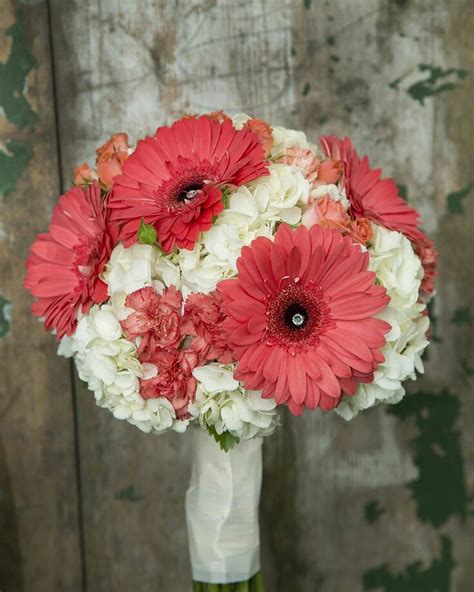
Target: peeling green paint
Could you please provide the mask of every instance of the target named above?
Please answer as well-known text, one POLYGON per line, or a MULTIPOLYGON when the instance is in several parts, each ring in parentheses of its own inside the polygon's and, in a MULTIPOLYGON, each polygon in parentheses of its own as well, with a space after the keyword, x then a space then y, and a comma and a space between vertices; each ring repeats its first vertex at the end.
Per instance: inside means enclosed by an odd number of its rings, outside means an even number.
POLYGON ((305 9, 309 10, 311 8, 312 0, 303 0, 303 2, 305 9))
POLYGON ((302 95, 305 96, 310 92, 311 88, 311 84, 307 82, 304 86, 303 88, 302 95))
POLYGON ((403 572, 395 573, 391 572, 387 564, 374 568, 364 573, 363 579, 364 591, 376 590, 383 592, 450 592, 451 586, 451 574, 455 565, 452 554, 452 543, 448 537, 441 536, 441 556, 433 560, 428 567, 423 568, 422 563, 418 561, 408 565, 403 572))
POLYGON ((330 55, 330 60, 335 63, 336 63, 340 62, 340 58, 336 55, 330 55))
POLYGON ((21 129, 34 129, 38 116, 33 110, 25 94, 25 87, 28 74, 37 66, 37 62, 29 50, 26 22, 23 15, 18 13, 16 22, 6 31, 6 35, 12 38, 11 50, 5 63, 0 62, 0 105, 5 113, 6 118, 17 127, 21 129))
POLYGON ((326 40, 328 45, 333 46, 335 46, 336 42, 336 40, 335 36, 328 36, 326 40))
POLYGON ((465 376, 470 377, 474 376, 474 366, 470 364, 472 363, 468 360, 465 359, 461 361, 461 366, 465 376))
POLYGON ((7 144, 4 150, 0 150, 0 193, 6 196, 14 190, 17 182, 27 167, 33 155, 33 151, 31 143, 23 140, 18 140, 12 139, 7 144))
POLYGON ((421 392, 407 397, 398 405, 387 411, 403 420, 414 416, 419 433, 409 443, 414 453, 413 459, 418 471, 418 477, 407 484, 417 505, 417 513, 420 520, 438 527, 443 524, 451 517, 456 515, 464 520, 468 513, 468 502, 459 430, 455 426, 460 410, 460 404, 458 398, 445 389, 437 394, 421 392))
MULTIPOLYGON (((453 68, 449 68, 445 70, 439 67, 426 64, 419 64, 416 69, 420 72, 428 76, 423 79, 418 81, 408 87, 407 92, 413 99, 423 105, 426 98, 435 96, 443 92, 454 90, 459 82, 463 80, 468 74, 468 70, 453 68)), ((398 89, 400 84, 412 71, 411 70, 389 83, 390 88, 398 89)))
POLYGON ((376 522, 382 514, 384 514, 386 510, 380 506, 379 501, 373 500, 367 503, 364 508, 364 513, 366 521, 370 524, 372 524, 376 522))
POLYGON ((132 502, 138 502, 142 500, 144 496, 142 496, 136 492, 134 487, 135 486, 131 485, 121 490, 115 495, 115 499, 120 500, 124 500, 132 502))
MULTIPOLYGON (((31 106, 25 94, 27 76, 37 65, 36 61, 29 49, 26 22, 23 13, 17 13, 16 22, 5 32, 12 40, 10 51, 6 62, 0 62, 0 108, 9 122, 19 129, 34 130, 38 117, 31 106)), ((32 145, 29 141, 21 139, 10 139, 0 147, 0 194, 7 195, 13 191, 19 179, 27 167, 33 155, 32 145)))
POLYGON ((11 302, 6 298, 2 295, 0 295, 0 338, 5 337, 10 332, 11 322, 11 302))
POLYGON ((460 326, 465 325, 472 325, 474 320, 471 312, 469 307, 462 307, 454 310, 451 320, 452 323, 460 326))
POLYGON ((460 214, 464 213, 464 199, 470 194, 474 184, 470 182, 470 184, 458 191, 454 192, 448 194, 446 199, 449 213, 454 214, 460 214))

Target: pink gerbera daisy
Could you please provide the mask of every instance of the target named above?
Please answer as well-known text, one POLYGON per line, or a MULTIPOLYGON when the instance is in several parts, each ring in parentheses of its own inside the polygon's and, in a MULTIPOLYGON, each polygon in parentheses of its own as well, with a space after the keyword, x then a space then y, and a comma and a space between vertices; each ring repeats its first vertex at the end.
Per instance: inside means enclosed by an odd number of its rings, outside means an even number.
POLYGON ((135 151, 123 165, 123 174, 115 178, 110 207, 115 208, 111 218, 123 225, 122 236, 128 245, 135 240, 141 219, 155 227, 161 247, 168 253, 176 246, 191 250, 200 233, 210 228, 214 217, 224 209, 221 189, 224 184, 240 185, 268 173, 268 165, 264 160, 264 150, 257 134, 247 129, 237 131, 228 119, 221 122, 203 116, 196 119, 182 119, 171 126, 158 128, 155 135, 139 142, 135 151))
POLYGON ((383 287, 375 286, 375 274, 367 270, 370 255, 337 231, 322 228, 316 225, 308 229, 302 226, 293 232, 288 225, 281 225, 275 235, 275 242, 261 236, 243 249, 237 264, 239 274, 237 278, 220 282, 217 287, 223 298, 223 309, 227 316, 224 326, 229 336, 228 344, 239 363, 234 376, 252 390, 263 389, 263 397, 275 399, 278 404, 286 403, 294 414, 300 414, 305 407, 329 410, 338 404, 343 393, 354 394, 357 381, 372 381, 374 370, 383 359, 380 349, 384 344, 389 325, 373 316, 387 305, 389 299, 383 287))
POLYGON ((350 139, 346 137, 343 141, 335 136, 327 136, 319 138, 326 154, 333 160, 342 162, 343 170, 342 182, 351 205, 350 212, 354 218, 367 218, 389 229, 403 233, 414 242, 422 236, 422 232, 418 229, 419 221, 419 213, 408 205, 399 195, 398 188, 392 179, 381 179, 381 169, 371 169, 367 157, 360 158, 354 148, 350 139))
POLYGON ((40 234, 32 245, 29 256, 26 262, 27 272, 24 285, 37 299, 32 308, 33 314, 44 319, 44 324, 47 329, 55 329, 59 339, 65 334, 71 335, 76 327, 78 309, 86 313, 93 303, 103 303, 107 298, 107 286, 100 277, 117 239, 118 232, 114 226, 109 224, 105 204, 101 197, 99 185, 95 182, 86 188, 75 187, 60 197, 58 205, 54 208, 51 223, 47 233, 40 234))

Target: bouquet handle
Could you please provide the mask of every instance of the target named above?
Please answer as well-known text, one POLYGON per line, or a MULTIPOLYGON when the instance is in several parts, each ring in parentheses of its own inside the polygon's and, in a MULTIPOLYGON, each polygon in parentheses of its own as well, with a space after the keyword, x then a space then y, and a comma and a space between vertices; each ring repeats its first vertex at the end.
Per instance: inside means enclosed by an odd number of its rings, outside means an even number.
POLYGON ((242 441, 229 452, 224 452, 209 434, 203 429, 192 429, 193 460, 190 484, 186 496, 186 515, 190 553, 195 591, 203 592, 220 591, 264 592, 260 574, 260 547, 258 514, 262 477, 262 438, 242 441))

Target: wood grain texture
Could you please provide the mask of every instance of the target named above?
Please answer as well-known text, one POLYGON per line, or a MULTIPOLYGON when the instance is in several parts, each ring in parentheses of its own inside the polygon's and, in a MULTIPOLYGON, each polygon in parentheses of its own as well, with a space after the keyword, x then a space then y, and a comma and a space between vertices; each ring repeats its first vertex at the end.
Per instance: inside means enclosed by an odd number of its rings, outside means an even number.
MULTIPOLYGON (((185 113, 213 110, 246 111, 282 125, 305 130, 311 138, 330 133, 351 135, 357 147, 405 188, 409 199, 422 213, 427 232, 437 240, 442 255, 438 296, 434 307, 436 340, 426 360, 426 377, 411 387, 412 393, 424 392, 390 413, 382 406, 348 423, 337 417, 316 413, 296 419, 284 413, 282 430, 266 442, 262 517, 264 571, 269 592, 432 592, 464 592, 473 588, 473 520, 468 498, 474 490, 474 413, 470 398, 474 371, 472 331, 474 308, 472 285, 473 224, 472 167, 474 128, 470 108, 474 81, 473 10, 468 0, 354 0, 139 0, 51 0, 52 28, 62 175, 69 180, 73 166, 94 156, 94 151, 112 132, 147 133, 185 113)), ((157 591, 185 592, 191 588, 184 518, 184 495, 189 475, 189 443, 186 436, 166 435, 159 438, 143 434, 94 406, 93 397, 76 380, 87 592, 157 591)), ((17 474, 40 453, 33 444, 39 441, 42 455, 57 458, 65 477, 47 480, 53 500, 61 490, 70 510, 75 496, 72 453, 72 411, 66 366, 54 356, 54 345, 35 328, 28 363, 35 373, 35 383, 19 369, 18 347, 33 325, 26 314, 27 300, 8 266, 14 307, 12 331, 0 344, 6 347, 15 388, 23 393, 9 410, 7 453, 14 454, 15 470, 0 461, 0 474, 10 475, 9 504, 37 504, 28 487, 38 485, 17 474), (26 437, 21 431, 28 387, 35 390, 35 411, 26 437), (52 422, 41 403, 53 406, 58 421, 52 422), (60 403, 45 392, 63 395, 60 403), (19 437, 28 442, 20 453, 19 437)), ((34 232, 45 227, 50 199, 57 188, 50 111, 35 132, 35 160, 18 184, 18 201, 6 211, 8 225, 29 224, 14 234, 7 261, 20 261, 34 232), (46 180, 50 187, 36 194, 44 207, 36 209, 28 191, 46 180), (36 212, 27 222, 21 213, 36 212), (50 162, 47 175, 39 175, 50 162)), ((76 515, 69 514, 71 529, 63 532, 63 551, 71 565, 71 584, 61 586, 38 567, 18 512, 16 530, 25 574, 37 569, 41 577, 51 579, 48 590, 78 589, 76 515)), ((45 38, 39 34, 44 5, 33 3, 27 11, 41 71, 48 72, 45 38)), ((41 557, 52 557, 60 532, 53 513, 36 511, 32 517, 43 533, 46 520, 55 525, 41 557)), ((44 102, 51 95, 28 93, 44 102)))
POLYGON ((0 215, 2 232, 0 238, 1 295, 12 304, 0 345, 0 589, 5 592, 49 592, 57 590, 79 591, 81 582, 78 512, 70 373, 69 364, 56 358, 54 341, 30 315, 31 300, 22 287, 24 263, 29 245, 36 234, 47 227, 51 209, 59 194, 59 185, 50 61, 47 13, 45 3, 37 3, 24 11, 19 4, 5 1, 0 11, 0 105, 0 155, 1 160, 0 215))

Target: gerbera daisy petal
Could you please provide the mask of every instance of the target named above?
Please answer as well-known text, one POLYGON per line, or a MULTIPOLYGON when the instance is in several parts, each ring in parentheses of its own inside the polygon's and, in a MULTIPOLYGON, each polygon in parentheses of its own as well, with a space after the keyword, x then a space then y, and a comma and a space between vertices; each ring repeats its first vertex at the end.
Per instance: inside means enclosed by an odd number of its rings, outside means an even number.
POLYGON ((121 175, 115 178, 110 204, 113 220, 121 226, 121 237, 128 244, 134 241, 142 218, 155 226, 161 246, 168 252, 176 246, 191 250, 200 233, 209 229, 213 218, 223 209, 221 188, 226 184, 239 185, 268 174, 268 167, 258 135, 248 129, 236 130, 229 119, 221 123, 204 116, 196 119, 183 119, 168 127, 159 128, 153 136, 140 141, 134 153, 124 162, 121 175), (144 216, 142 208, 146 203, 148 215, 144 216), (165 223, 180 220, 181 224, 165 223))
POLYGON ((258 239, 243 249, 237 264, 239 277, 218 284, 227 317, 222 324, 229 336, 229 347, 238 363, 235 375, 246 387, 263 389, 265 396, 273 396, 278 404, 287 404, 292 413, 301 413, 305 406, 312 409, 317 406, 329 409, 337 405, 343 393, 352 388, 352 380, 372 372, 380 356, 379 348, 385 344, 386 325, 373 318, 389 301, 384 289, 375 285, 375 276, 367 271, 368 259, 359 247, 335 231, 314 226, 309 230, 302 225, 296 232, 283 223, 276 232, 274 242, 258 239), (334 292, 334 284, 343 284, 345 289, 334 292), (252 310, 258 302, 258 311, 252 315, 252 310), (272 275, 272 282, 265 281, 272 275))
POLYGON ((381 179, 381 169, 370 169, 369 159, 365 156, 360 159, 349 138, 340 139, 335 136, 320 137, 320 141, 326 155, 334 160, 338 160, 342 162, 344 172, 342 182, 345 186, 346 193, 351 205, 350 211, 353 216, 359 218, 363 217, 373 221, 389 229, 401 232, 414 241, 419 240, 423 234, 418 227, 420 222, 419 215, 416 210, 408 206, 404 200, 399 196, 398 188, 392 179, 381 179))
POLYGON ((105 301, 107 297, 106 284, 99 278, 118 238, 118 231, 108 223, 108 215, 105 203, 101 200, 99 184, 94 182, 85 189, 75 187, 62 196, 54 210, 48 233, 41 234, 33 244, 26 264, 27 272, 23 285, 39 300, 33 305, 33 314, 43 317, 46 329, 55 329, 59 340, 65 334, 72 334, 76 326, 78 310, 86 311, 93 302, 100 303, 105 301))

